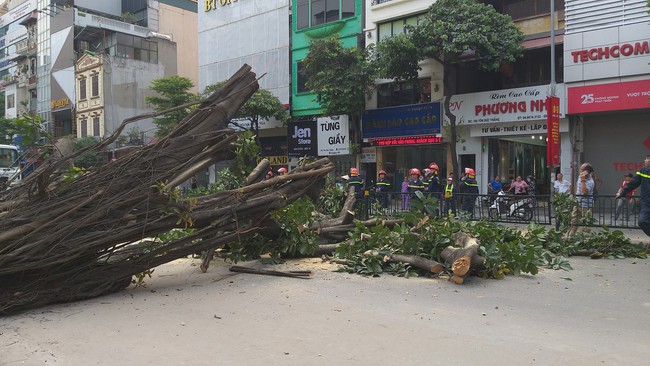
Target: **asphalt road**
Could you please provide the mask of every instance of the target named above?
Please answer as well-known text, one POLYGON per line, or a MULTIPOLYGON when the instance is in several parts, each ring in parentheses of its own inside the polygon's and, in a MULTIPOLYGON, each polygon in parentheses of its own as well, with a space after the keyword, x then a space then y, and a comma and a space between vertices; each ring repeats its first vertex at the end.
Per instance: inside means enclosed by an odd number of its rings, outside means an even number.
MULTIPOLYGON (((365 277, 332 271, 337 267, 316 259, 295 260, 272 268, 278 270, 313 269, 315 274, 310 280, 231 273, 223 262, 215 259, 208 273, 202 275, 197 267, 198 261, 180 260, 157 268, 146 288, 131 288, 116 294, 82 302, 52 306, 0 319, 0 365, 363 365, 650 365, 650 259, 596 260, 573 257, 573 271, 543 269, 537 276, 510 276, 502 280, 486 280, 474 278, 462 285, 430 278, 365 277)), ((260 262, 242 264, 265 269, 260 262)))

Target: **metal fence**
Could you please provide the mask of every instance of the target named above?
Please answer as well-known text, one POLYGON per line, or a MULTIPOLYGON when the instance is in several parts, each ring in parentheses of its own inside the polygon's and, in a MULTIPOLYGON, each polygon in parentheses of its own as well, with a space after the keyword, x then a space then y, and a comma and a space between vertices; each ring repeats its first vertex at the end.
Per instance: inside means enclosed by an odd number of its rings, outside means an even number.
MULTIPOLYGON (((493 195, 455 194, 453 198, 447 199, 424 194, 428 197, 436 200, 438 207, 436 216, 449 215, 455 208, 456 216, 463 212, 463 216, 468 217, 473 220, 487 219, 499 222, 524 223, 533 222, 546 225, 556 224, 556 215, 553 209, 552 196, 546 195, 525 196, 505 195, 501 196, 493 195)), ((590 226, 606 226, 614 228, 637 228, 639 207, 638 197, 630 199, 617 199, 612 195, 600 195, 595 197, 592 212, 593 219, 590 226)), ((379 214, 391 216, 395 216, 402 212, 410 210, 412 206, 412 200, 418 200, 413 193, 393 192, 391 193, 371 193, 365 196, 357 206, 358 214, 366 219, 379 214)))

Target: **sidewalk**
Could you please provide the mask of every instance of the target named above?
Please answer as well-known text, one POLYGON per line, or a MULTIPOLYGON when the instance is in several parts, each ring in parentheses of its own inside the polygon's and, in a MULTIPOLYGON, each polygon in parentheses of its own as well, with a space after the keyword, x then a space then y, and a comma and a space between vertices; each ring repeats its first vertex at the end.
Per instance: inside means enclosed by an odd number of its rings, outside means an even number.
MULTIPOLYGON (((650 237, 645 234, 640 228, 610 228, 609 231, 621 231, 627 237, 631 240, 632 244, 650 244, 650 237)), ((521 231, 525 231, 528 226, 527 224, 507 223, 499 223, 500 225, 519 229, 521 231)), ((589 227, 592 231, 603 230, 599 227, 589 227)), ((548 229, 554 228, 554 226, 548 225, 543 225, 548 229)))

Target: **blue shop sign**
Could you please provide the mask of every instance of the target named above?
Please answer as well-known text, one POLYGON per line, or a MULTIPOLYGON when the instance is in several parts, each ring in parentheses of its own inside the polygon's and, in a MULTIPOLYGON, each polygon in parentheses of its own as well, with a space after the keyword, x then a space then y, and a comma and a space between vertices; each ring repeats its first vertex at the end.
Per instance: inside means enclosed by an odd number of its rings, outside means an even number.
POLYGON ((441 109, 440 102, 427 103, 369 110, 365 111, 362 116, 362 138, 367 139, 406 136, 437 135, 441 133, 441 109))

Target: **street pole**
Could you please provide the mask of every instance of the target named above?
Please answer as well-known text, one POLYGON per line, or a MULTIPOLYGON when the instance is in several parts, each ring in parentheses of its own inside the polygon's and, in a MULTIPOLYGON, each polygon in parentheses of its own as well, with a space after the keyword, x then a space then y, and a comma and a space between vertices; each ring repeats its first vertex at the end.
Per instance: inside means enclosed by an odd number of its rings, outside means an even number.
MULTIPOLYGON (((555 17, 554 0, 550 0, 550 74, 550 94, 551 100, 556 94, 555 60, 555 17)), ((550 181, 549 198, 549 202, 553 202, 554 190, 555 172, 555 168, 551 160, 550 165, 550 170, 552 175, 550 181)), ((559 222, 556 216, 556 230, 559 230, 559 222)), ((547 211, 551 215, 551 206, 547 211)), ((547 150, 548 148, 548 144, 552 142, 547 140, 547 150)), ((561 154, 561 148, 559 148, 558 154, 561 154)), ((547 113, 551 113, 551 111, 547 109, 547 113)), ((547 128, 551 128, 551 126, 547 124, 547 128)))

